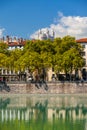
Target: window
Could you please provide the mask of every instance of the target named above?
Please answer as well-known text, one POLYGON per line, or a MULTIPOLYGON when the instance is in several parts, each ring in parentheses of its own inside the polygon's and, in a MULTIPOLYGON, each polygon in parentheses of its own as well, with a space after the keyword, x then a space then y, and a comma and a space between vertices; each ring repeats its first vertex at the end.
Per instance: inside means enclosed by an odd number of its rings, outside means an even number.
POLYGON ((54 72, 54 67, 52 67, 52 72, 54 72))
POLYGON ((82 45, 83 48, 85 48, 85 45, 82 45))
POLYGON ((84 65, 86 65, 86 59, 84 57, 84 65))
POLYGON ((86 55, 85 52, 81 52, 81 55, 84 56, 86 55))
POLYGON ((7 70, 7 74, 9 74, 9 70, 7 70))
POLYGON ((5 74, 5 68, 3 71, 3 74, 5 74))

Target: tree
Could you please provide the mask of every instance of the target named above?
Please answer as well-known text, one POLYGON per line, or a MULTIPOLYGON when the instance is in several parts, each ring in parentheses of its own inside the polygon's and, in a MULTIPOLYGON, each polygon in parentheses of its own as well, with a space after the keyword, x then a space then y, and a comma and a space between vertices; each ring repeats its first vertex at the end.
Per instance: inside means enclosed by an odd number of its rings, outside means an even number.
POLYGON ((69 73, 71 74, 75 69, 79 69, 84 66, 84 61, 81 55, 82 50, 83 52, 83 47, 82 49, 81 45, 77 44, 75 40, 76 39, 70 36, 65 36, 67 37, 62 38, 62 42, 61 39, 59 43, 58 41, 60 40, 54 41, 58 43, 58 44, 57 48, 55 45, 56 54, 55 55, 55 67, 56 71, 58 68, 58 71, 62 71, 66 73, 66 74, 69 73))
POLYGON ((8 45, 6 43, 0 42, 0 53, 8 54, 8 45))
POLYGON ((6 69, 6 62, 7 56, 5 54, 1 53, 0 54, 0 68, 1 68, 5 67, 6 69))
POLYGON ((41 40, 34 40, 36 41, 31 42, 33 41, 28 41, 24 49, 25 54, 24 54, 26 58, 25 59, 25 63, 27 63, 26 67, 27 66, 29 65, 31 67, 32 65, 33 68, 37 68, 41 70, 43 68, 53 67, 52 66, 52 56, 54 52, 54 49, 52 41, 48 40, 44 40, 40 41, 41 40))
POLYGON ((23 51, 19 49, 15 49, 15 50, 10 51, 9 56, 7 56, 7 63, 6 61, 7 68, 9 68, 11 70, 17 70, 16 67, 15 61, 16 62, 17 62, 23 53, 23 51))
POLYGON ((24 71, 27 69, 31 70, 32 72, 34 69, 38 69, 40 71, 44 68, 48 69, 49 68, 54 68, 55 72, 60 72, 69 73, 71 74, 74 70, 79 69, 84 66, 84 60, 81 55, 81 53, 83 50, 83 49, 80 44, 76 43, 76 41, 74 37, 68 36, 66 36, 62 38, 55 38, 54 41, 48 40, 29 40, 27 41, 25 46, 23 50, 18 50, 18 49, 10 51, 9 50, 7 54, 7 45, 2 43, 0 45, 0 52, 2 52, 1 55, 1 63, 0 61, 1 66, 8 68, 12 70, 21 71, 19 72, 24 71), (2 51, 3 49, 3 52, 2 51), (3 57, 2 55, 3 54, 3 57))

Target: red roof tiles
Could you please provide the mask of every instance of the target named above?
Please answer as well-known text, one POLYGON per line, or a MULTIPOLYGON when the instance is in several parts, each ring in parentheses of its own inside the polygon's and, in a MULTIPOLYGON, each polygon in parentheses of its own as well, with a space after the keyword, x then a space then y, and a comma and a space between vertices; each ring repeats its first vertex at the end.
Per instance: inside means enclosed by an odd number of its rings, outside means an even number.
POLYGON ((76 40, 77 43, 87 43, 87 38, 84 38, 76 40))
POLYGON ((9 41, 8 46, 24 46, 26 43, 26 41, 21 41, 23 42, 10 42, 9 41))

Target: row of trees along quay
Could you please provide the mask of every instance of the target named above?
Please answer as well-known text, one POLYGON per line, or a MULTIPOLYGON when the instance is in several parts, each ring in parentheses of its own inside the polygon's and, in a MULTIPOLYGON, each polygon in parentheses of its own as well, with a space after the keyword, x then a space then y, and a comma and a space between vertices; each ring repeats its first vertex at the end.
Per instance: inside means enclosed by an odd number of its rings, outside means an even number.
POLYGON ((71 76, 73 71, 77 70, 81 70, 82 68, 85 64, 84 60, 82 56, 83 48, 80 44, 76 43, 75 37, 68 36, 64 36, 66 37, 60 38, 61 37, 56 38, 52 41, 48 39, 49 40, 27 40, 25 45, 23 49, 22 50, 18 49, 12 50, 8 50, 8 45, 5 43, 0 42, 0 68, 4 68, 8 70, 15 70, 15 72, 19 72, 18 71, 23 73, 27 68, 31 73, 36 69, 38 69, 38 72, 41 73, 41 71, 44 67, 47 71, 49 68, 53 68, 55 73, 58 75, 61 72, 65 73, 65 75, 69 74, 71 76))

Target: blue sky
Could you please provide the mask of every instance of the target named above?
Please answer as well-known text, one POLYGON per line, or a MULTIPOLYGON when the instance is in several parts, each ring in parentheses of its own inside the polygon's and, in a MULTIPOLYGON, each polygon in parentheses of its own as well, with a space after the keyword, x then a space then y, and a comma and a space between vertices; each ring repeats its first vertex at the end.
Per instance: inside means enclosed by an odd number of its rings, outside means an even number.
POLYGON ((87 31, 86 32, 87 24, 87 0, 0 0, 0 36, 5 35, 15 36, 20 37, 26 38, 35 37, 39 29, 46 29, 44 28, 53 29, 56 33, 56 37, 58 36, 62 37, 62 36, 70 34, 70 35, 74 36, 74 35, 78 38, 82 37, 86 37, 87 31), (75 24, 75 28, 74 26, 75 24))

